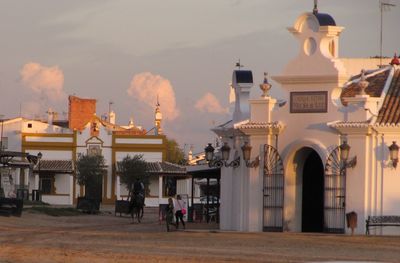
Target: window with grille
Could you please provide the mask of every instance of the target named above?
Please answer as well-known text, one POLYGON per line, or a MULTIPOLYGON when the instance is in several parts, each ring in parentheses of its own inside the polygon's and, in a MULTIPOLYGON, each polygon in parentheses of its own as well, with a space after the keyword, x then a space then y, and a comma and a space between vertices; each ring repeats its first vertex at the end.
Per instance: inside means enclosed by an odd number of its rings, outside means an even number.
POLYGON ((54 192, 53 189, 53 179, 48 177, 43 177, 45 178, 40 178, 40 189, 42 194, 52 194, 54 192))

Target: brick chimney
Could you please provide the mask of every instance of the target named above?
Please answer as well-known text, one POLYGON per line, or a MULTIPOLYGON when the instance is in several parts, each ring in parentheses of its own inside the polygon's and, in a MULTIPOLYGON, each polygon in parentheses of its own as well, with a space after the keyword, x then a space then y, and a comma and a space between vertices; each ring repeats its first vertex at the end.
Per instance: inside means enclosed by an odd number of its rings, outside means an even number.
POLYGON ((74 96, 69 96, 69 113, 68 117, 69 121, 69 128, 73 130, 75 130, 82 131, 87 123, 92 119, 96 112, 96 100, 94 99, 84 99, 74 96))

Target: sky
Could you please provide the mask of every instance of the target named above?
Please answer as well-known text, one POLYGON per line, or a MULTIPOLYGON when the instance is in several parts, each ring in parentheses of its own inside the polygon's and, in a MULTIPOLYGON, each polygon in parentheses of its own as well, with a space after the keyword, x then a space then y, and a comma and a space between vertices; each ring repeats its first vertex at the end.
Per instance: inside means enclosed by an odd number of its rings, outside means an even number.
MULTIPOLYGON (((192 146, 195 153, 201 151, 207 143, 216 140, 211 128, 230 119, 229 106, 229 85, 236 62, 240 59, 245 68, 253 71, 255 85, 250 97, 259 97, 258 85, 263 79, 263 72, 278 76, 283 68, 298 53, 299 45, 296 40, 287 30, 302 13, 312 11, 314 0, 204 0, 200 1, 190 0, 70 0, 66 1, 42 0, 20 0, 12 1, 0 0, 0 85, 1 91, 0 112, 6 119, 21 116, 29 118, 44 117, 49 108, 59 113, 60 118, 67 118, 69 95, 97 99, 97 116, 107 113, 111 102, 111 108, 116 114, 116 124, 127 125, 131 117, 135 124, 149 130, 154 126, 154 112, 158 95, 163 115, 163 129, 167 137, 176 140, 185 152, 192 146)), ((345 27, 340 39, 339 57, 367 57, 379 55, 380 13, 379 0, 320 0, 318 6, 320 12, 332 15, 339 26, 345 27)), ((400 0, 390 0, 395 6, 383 13, 383 55, 392 57, 395 52, 400 53, 400 35, 398 29, 400 22, 400 0)), ((277 84, 273 83, 271 95, 283 100, 285 95, 277 84)))

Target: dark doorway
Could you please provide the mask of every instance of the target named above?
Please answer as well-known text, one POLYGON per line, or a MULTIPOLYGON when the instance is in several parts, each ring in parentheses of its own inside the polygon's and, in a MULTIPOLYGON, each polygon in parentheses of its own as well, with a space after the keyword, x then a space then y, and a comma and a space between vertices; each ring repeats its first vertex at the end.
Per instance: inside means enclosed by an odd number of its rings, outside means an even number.
POLYGON ((308 156, 305 161, 303 170, 302 207, 302 232, 323 232, 324 220, 324 170, 322 162, 318 154, 313 150, 308 156))
POLYGON ((90 199, 94 199, 100 202, 102 202, 103 190, 103 180, 104 172, 103 175, 91 178, 91 180, 85 186, 85 197, 90 199))

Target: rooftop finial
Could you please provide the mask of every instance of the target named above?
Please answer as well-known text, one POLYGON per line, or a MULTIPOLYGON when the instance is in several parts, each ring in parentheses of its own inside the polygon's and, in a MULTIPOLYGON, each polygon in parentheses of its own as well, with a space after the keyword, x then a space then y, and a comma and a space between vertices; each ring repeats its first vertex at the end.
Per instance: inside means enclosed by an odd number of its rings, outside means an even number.
POLYGON ((393 58, 390 63, 390 65, 400 65, 400 62, 398 56, 397 58, 397 53, 395 53, 393 58))
POLYGON ((159 95, 157 93, 157 101, 156 106, 159 107, 160 106, 159 99, 159 95))
POLYGON ((366 88, 368 87, 369 83, 366 79, 365 74, 365 70, 363 70, 365 69, 361 70, 361 74, 360 81, 358 83, 359 88, 360 86, 361 92, 360 90, 360 95, 367 95, 365 91, 366 88))
POLYGON ((314 0, 314 3, 313 14, 317 14, 318 12, 318 0, 314 0))
POLYGON ((264 80, 262 84, 260 84, 260 89, 262 90, 263 94, 260 96, 264 98, 269 96, 268 93, 269 89, 270 90, 272 86, 273 85, 269 84, 267 77, 268 73, 266 72, 264 72, 264 80))
POLYGON ((239 69, 240 71, 243 66, 240 61, 240 59, 239 59, 235 66, 238 67, 238 71, 239 69))

